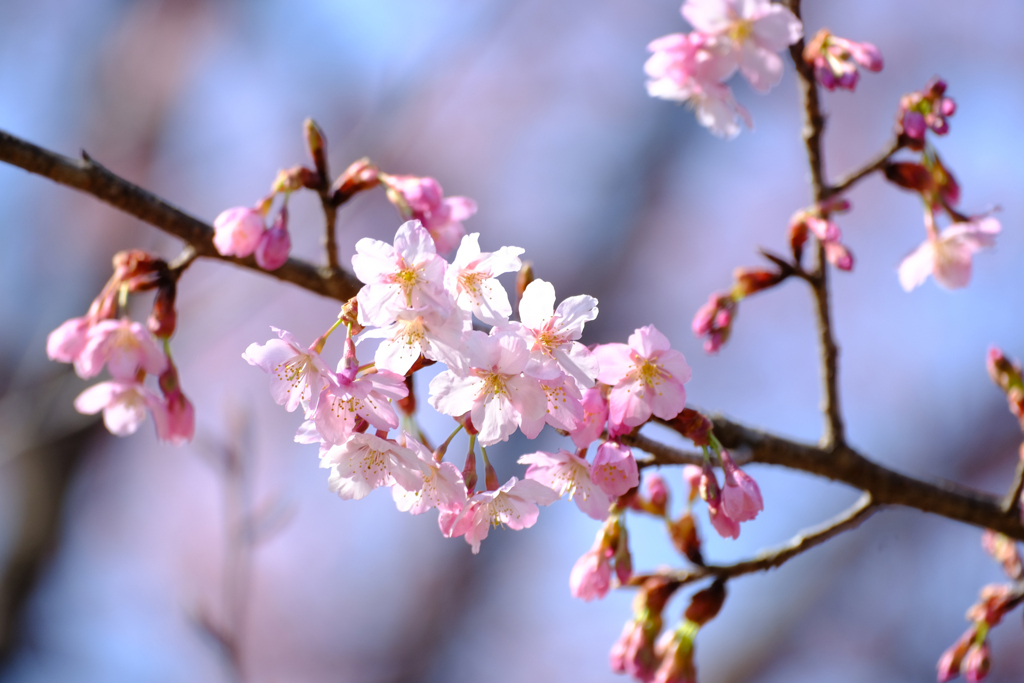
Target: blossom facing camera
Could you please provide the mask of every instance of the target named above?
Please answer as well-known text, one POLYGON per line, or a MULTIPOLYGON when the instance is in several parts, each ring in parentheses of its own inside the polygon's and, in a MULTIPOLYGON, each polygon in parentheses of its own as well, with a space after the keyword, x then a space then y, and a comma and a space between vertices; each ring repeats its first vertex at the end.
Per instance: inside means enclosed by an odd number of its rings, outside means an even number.
POLYGON ((928 239, 902 261, 898 271, 900 282, 904 290, 908 292, 922 284, 930 274, 939 285, 947 289, 965 288, 971 279, 973 254, 982 249, 994 246, 996 235, 1002 230, 999 221, 992 216, 973 218, 966 222, 954 223, 940 233, 930 229, 928 239))

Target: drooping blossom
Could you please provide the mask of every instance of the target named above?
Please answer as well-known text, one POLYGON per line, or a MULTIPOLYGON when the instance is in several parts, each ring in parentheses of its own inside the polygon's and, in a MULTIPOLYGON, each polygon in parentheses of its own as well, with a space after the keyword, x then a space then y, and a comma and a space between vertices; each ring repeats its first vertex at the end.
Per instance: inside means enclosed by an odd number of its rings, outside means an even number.
POLYGON ((523 248, 506 246, 495 252, 482 253, 479 246, 479 232, 464 236, 455 257, 445 274, 445 284, 460 308, 473 314, 480 320, 491 325, 499 325, 507 322, 512 310, 506 291, 496 279, 499 274, 519 271, 522 265, 519 256, 524 252, 523 248))
POLYGON ((940 286, 949 289, 963 288, 970 282, 973 254, 981 249, 994 246, 995 236, 1001 229, 999 221, 992 216, 973 218, 966 222, 954 223, 939 233, 931 226, 928 239, 902 261, 899 267, 899 280, 905 291, 910 291, 921 284, 931 275, 940 286))
POLYGON ((804 61, 813 66, 816 79, 822 86, 831 91, 838 88, 854 91, 859 78, 858 65, 872 72, 880 72, 883 67, 883 58, 877 47, 870 43, 860 43, 835 36, 826 28, 822 28, 805 46, 803 57, 804 61))
POLYGON ((94 322, 89 316, 83 316, 70 319, 66 321, 48 335, 46 347, 48 357, 52 360, 67 363, 73 363, 78 359, 88 342, 88 333, 94 322))
POLYGON ((594 320, 598 314, 597 300, 592 296, 580 295, 567 298, 555 308, 555 288, 546 281, 535 279, 525 289, 519 304, 520 324, 512 324, 513 329, 526 340, 530 355, 528 373, 541 378, 556 378, 564 371, 583 387, 593 386, 598 370, 598 364, 590 351, 576 340, 581 338, 585 323, 594 320))
POLYGON ((701 33, 729 41, 732 50, 736 51, 739 69, 755 89, 765 92, 780 82, 783 70, 783 62, 778 53, 799 40, 803 34, 803 28, 799 19, 786 7, 766 0, 687 0, 682 9, 683 16, 701 33))
POLYGON ((535 418, 524 416, 519 425, 524 435, 531 439, 536 438, 546 423, 558 429, 572 432, 584 417, 584 411, 581 401, 582 395, 574 379, 561 373, 556 379, 542 379, 538 382, 546 397, 546 413, 535 418))
MULTIPOLYGON (((412 450, 388 439, 366 433, 356 433, 344 442, 322 450, 320 456, 320 466, 331 470, 329 481, 330 490, 344 499, 361 499, 377 487, 398 484, 407 490, 415 490, 423 484, 420 461, 412 450)), ((407 443, 412 437, 406 436, 407 443)))
POLYGON ((168 433, 166 407, 160 397, 140 383, 132 380, 115 380, 98 383, 86 389, 74 401, 75 408, 81 413, 91 415, 103 411, 104 424, 110 432, 118 436, 124 436, 134 433, 145 419, 147 412, 152 413, 157 429, 157 433, 161 438, 168 433))
POLYGON ((697 679, 694 660, 693 633, 684 623, 682 627, 663 633, 656 643, 655 651, 658 656, 660 663, 653 677, 653 683, 696 683, 697 679))
POLYGON ((614 552, 612 548, 603 547, 599 540, 595 546, 581 556, 574 565, 570 574, 570 590, 573 597, 588 601, 602 598, 608 593, 611 583, 611 562, 614 552))
POLYGON ((972 644, 968 649, 963 659, 961 666, 961 671, 969 683, 978 683, 984 679, 987 675, 990 667, 990 645, 987 638, 983 642, 972 644))
POLYGON ((288 218, 287 207, 282 207, 270 228, 262 234, 254 252, 256 262, 263 269, 269 271, 277 270, 287 262, 291 246, 291 241, 287 226, 288 218))
MULTIPOLYGON (((570 436, 577 448, 585 448, 598 439, 604 430, 607 422, 609 410, 608 403, 601 385, 597 385, 582 391, 581 404, 583 411, 583 417, 578 423, 575 429, 570 430, 570 436)), ((614 437, 620 435, 610 431, 609 435, 614 437)))
POLYGON ((739 133, 738 119, 743 120, 749 129, 753 126, 748 111, 736 102, 730 89, 722 81, 729 77, 737 68, 736 54, 730 50, 729 42, 697 32, 688 34, 672 34, 652 41, 647 48, 653 53, 643 67, 649 78, 646 84, 648 94, 652 97, 686 103, 693 107, 699 123, 720 137, 733 138, 739 133))
POLYGON ((523 340, 511 335, 488 335, 478 331, 471 331, 466 338, 467 370, 461 373, 449 368, 435 377, 430 384, 430 404, 441 413, 455 417, 469 413, 481 444, 487 446, 507 439, 516 429, 523 419, 536 420, 544 415, 548 400, 536 379, 522 374, 531 357, 523 340))
POLYGON ((477 212, 477 206, 473 200, 460 196, 444 198, 441 186, 435 179, 427 177, 399 176, 380 174, 379 179, 388 187, 388 196, 401 212, 404 218, 420 221, 436 245, 436 250, 440 253, 446 253, 457 246, 465 234, 462 222, 477 212))
POLYGON ((591 469, 591 479, 603 492, 612 497, 617 497, 623 495, 631 489, 639 485, 639 470, 631 449, 615 441, 605 441, 598 448, 591 469))
POLYGON ((257 210, 249 207, 236 207, 224 211, 216 217, 213 224, 215 231, 213 239, 214 246, 221 255, 243 258, 250 256, 254 253, 263 235, 265 228, 263 215, 257 210))
POLYGON ((180 445, 193 439, 195 430, 195 415, 194 408, 190 400, 182 392, 176 368, 172 362, 168 361, 167 367, 158 379, 159 385, 164 398, 166 421, 157 420, 158 437, 175 445, 180 445), (161 427, 165 428, 161 434, 161 427))
POLYGON ((270 327, 280 338, 272 339, 262 345, 253 342, 242 355, 247 362, 258 367, 269 374, 271 394, 277 404, 284 405, 288 412, 294 411, 300 404, 308 402, 307 412, 312 415, 317 411, 321 393, 333 379, 333 374, 315 349, 305 349, 291 333, 275 327, 270 327))
POLYGON ((629 338, 629 344, 614 343, 597 346, 594 351, 600 366, 599 381, 612 387, 609 396, 610 411, 609 420, 611 424, 632 427, 640 426, 653 415, 663 419, 672 419, 685 407, 686 393, 683 384, 691 379, 691 370, 682 353, 671 349, 668 339, 652 325, 637 329, 629 338))
POLYGON ((516 530, 532 527, 537 521, 539 514, 539 505, 548 505, 558 499, 558 493, 534 480, 528 479, 520 480, 513 476, 497 490, 475 493, 459 512, 442 511, 440 521, 445 537, 463 537, 471 545, 473 554, 478 553, 482 540, 486 538, 491 526, 502 524, 516 530))
POLYGON ((461 367, 463 363, 462 348, 463 333, 472 328, 468 313, 459 310, 443 315, 430 310, 421 312, 407 310, 398 313, 390 326, 368 329, 362 334, 361 339, 381 338, 382 340, 375 353, 375 366, 401 375, 406 374, 421 355, 429 359, 446 363, 450 367, 461 367))
POLYGON ((97 323, 89 329, 86 344, 75 363, 76 370, 81 377, 86 378, 97 376, 105 365, 112 376, 120 380, 134 380, 140 369, 157 376, 164 371, 168 362, 166 357, 153 335, 140 323, 125 319, 119 320, 105 320, 97 323))
POLYGON ((752 521, 763 508, 763 500, 757 483, 748 475, 735 465, 728 453, 723 450, 719 455, 723 466, 725 485, 721 492, 722 504, 725 513, 736 522, 752 521))
POLYGON ((596 520, 607 519, 611 500, 610 496, 591 480, 591 465, 583 458, 564 450, 560 450, 553 453, 540 451, 520 456, 518 463, 529 465, 524 478, 534 480, 555 491, 561 496, 567 494, 585 514, 596 520))
POLYGON ((651 683, 659 663, 655 650, 655 643, 660 627, 661 618, 646 620, 637 617, 627 622, 619 638, 613 645, 609 654, 610 669, 617 673, 626 673, 642 683, 651 683))
POLYGON ((468 495, 462 475, 456 466, 450 462, 436 460, 424 445, 414 439, 408 439, 405 443, 416 455, 420 462, 421 487, 413 489, 407 489, 397 481, 392 488, 393 497, 397 508, 401 511, 416 515, 435 508, 442 510, 457 510, 466 504, 468 495))
POLYGON ((356 253, 352 258, 353 271, 359 280, 366 284, 357 295, 359 320, 361 324, 385 327, 394 321, 400 312, 410 309, 418 312, 430 310, 446 316, 454 303, 443 285, 446 263, 436 252, 434 242, 419 220, 405 222, 398 230, 393 245, 377 240, 362 237, 356 244, 356 253))
POLYGON ((717 479, 708 462, 705 463, 699 485, 699 491, 702 498, 707 504, 710 521, 718 534, 724 538, 737 539, 740 533, 740 523, 728 515, 723 504, 721 492, 717 479))

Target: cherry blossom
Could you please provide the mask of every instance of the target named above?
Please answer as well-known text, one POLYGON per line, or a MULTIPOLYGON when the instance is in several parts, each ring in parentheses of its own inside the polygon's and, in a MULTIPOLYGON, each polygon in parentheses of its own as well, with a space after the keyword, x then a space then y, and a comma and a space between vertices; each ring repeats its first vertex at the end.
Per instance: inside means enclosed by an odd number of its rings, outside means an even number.
POLYGON ((936 135, 945 135, 949 129, 947 118, 955 114, 956 108, 955 101, 945 96, 947 85, 944 80, 933 77, 922 90, 909 93, 901 98, 897 118, 896 133, 902 136, 902 140, 912 149, 923 150, 926 132, 930 128, 936 135))
POLYGON ((584 388, 593 386, 598 370, 598 364, 590 351, 577 341, 582 335, 585 323, 593 320, 598 316, 597 299, 587 295, 580 295, 567 298, 555 308, 555 291, 550 283, 538 279, 532 281, 525 289, 519 304, 520 323, 511 325, 512 329, 526 340, 531 356, 527 373, 540 378, 550 379, 558 377, 563 371, 572 377, 584 388))
POLYGON ((429 233, 439 253, 447 253, 457 245, 466 233, 461 222, 476 213, 477 207, 474 201, 462 196, 444 198, 441 186, 435 179, 427 177, 399 176, 380 174, 379 179, 387 185, 389 197, 399 208, 405 218, 418 220, 429 233))
POLYGON ((739 69, 755 89, 765 92, 780 82, 783 70, 783 62, 778 53, 799 40, 803 34, 803 28, 799 19, 786 7, 766 0, 687 0, 682 9, 683 16, 700 32, 729 41, 733 50, 737 52, 739 69))
POLYGON ((583 458, 564 450, 560 450, 554 453, 540 451, 520 456, 518 463, 529 465, 524 478, 534 480, 556 491, 560 496, 568 494, 570 499, 574 501, 582 512, 599 521, 607 518, 612 498, 591 480, 591 465, 583 458))
POLYGON ((287 262, 291 246, 291 241, 287 226, 287 207, 282 207, 270 228, 261 235, 254 253, 257 264, 265 270, 270 271, 276 270, 287 262))
POLYGON ((250 256, 254 253, 263 235, 265 228, 263 215, 256 209, 245 207, 235 207, 224 211, 216 217, 213 224, 215 231, 213 239, 214 246, 221 255, 243 258, 250 256))
POLYGON ((99 374, 105 364, 114 379, 125 380, 134 380, 140 369, 157 376, 164 371, 168 362, 166 357, 153 335, 140 323, 125 319, 119 320, 105 320, 97 323, 89 329, 86 344, 75 363, 76 370, 81 377, 88 378, 99 374))
POLYGON ((468 368, 464 373, 449 369, 436 376, 430 383, 430 404, 441 413, 455 417, 469 413, 481 444, 487 446, 507 439, 516 429, 523 419, 536 420, 545 414, 547 399, 537 380, 522 374, 531 356, 522 339, 509 335, 487 335, 476 330, 467 334, 466 343, 468 368))
POLYGON ((710 463, 706 461, 702 471, 699 486, 700 494, 707 504, 710 521, 717 533, 724 538, 737 539, 740 533, 740 523, 729 516, 723 505, 721 491, 714 473, 711 468, 710 463))
POLYGON ((166 421, 157 420, 158 437, 175 445, 180 445, 193 439, 195 430, 195 414, 193 405, 181 390, 178 377, 177 370, 172 362, 168 362, 166 370, 159 376, 158 380, 164 399, 166 421))
POLYGON ((110 432, 118 436, 124 436, 134 433, 145 419, 147 411, 152 413, 157 427, 157 434, 162 438, 168 434, 166 408, 163 401, 153 392, 137 381, 115 380, 98 383, 86 389, 74 401, 75 409, 82 413, 91 415, 103 411, 104 424, 110 432))
POLYGON ((614 554, 613 549, 601 546, 600 539, 596 545, 581 556, 574 565, 570 574, 570 590, 573 597, 588 601, 602 598, 608 593, 611 583, 611 559, 614 554))
POLYGON ((444 362, 450 367, 461 367, 463 363, 462 348, 463 333, 472 328, 469 315, 460 310, 444 315, 430 311, 419 313, 409 310, 398 313, 394 323, 386 327, 370 329, 364 331, 360 339, 383 338, 375 353, 375 366, 402 375, 407 373, 420 355, 432 360, 444 362))
MULTIPOLYGON (((344 499, 361 499, 377 487, 398 484, 406 490, 415 490, 423 485, 420 460, 410 448, 401 446, 396 442, 366 433, 356 433, 344 442, 322 450, 320 456, 320 466, 331 470, 329 481, 330 490, 344 499)), ((406 444, 412 438, 405 436, 406 444)))
POLYGON ((724 470, 725 486, 721 491, 722 505, 725 513, 736 522, 742 522, 754 519, 764 507, 762 497, 757 483, 748 475, 736 466, 727 452, 723 450, 719 455, 724 470))
POLYGON ((584 411, 581 401, 582 395, 574 380, 570 377, 564 374, 554 379, 545 379, 539 380, 540 388, 544 391, 547 402, 547 406, 545 414, 534 419, 525 416, 521 421, 520 428, 524 435, 531 439, 536 438, 542 429, 544 424, 549 424, 558 429, 572 432, 584 417, 584 411))
POLYGON ((463 237, 455 257, 445 275, 445 284, 460 308, 473 314, 480 320, 491 325, 505 324, 513 311, 505 290, 496 279, 499 274, 518 271, 523 266, 519 256, 524 252, 523 248, 506 246, 495 252, 482 253, 479 246, 479 233, 474 233, 463 237))
POLYGON ((291 333, 275 327, 270 328, 279 335, 279 339, 272 339, 263 345, 252 343, 241 356, 248 362, 270 374, 271 393, 276 403, 284 406, 288 412, 292 412, 302 403, 308 402, 307 412, 311 415, 316 413, 322 391, 334 380, 333 374, 313 348, 305 349, 291 333))
POLYGON ((414 489, 407 489, 397 481, 391 490, 398 510, 417 515, 434 508, 445 510, 460 509, 467 501, 468 493, 461 473, 455 465, 449 462, 437 462, 424 445, 414 439, 408 438, 405 443, 416 455, 420 462, 421 487, 414 489))
POLYGON ((609 656, 609 661, 612 671, 618 673, 627 673, 642 683, 649 683, 653 681, 656 668, 659 663, 654 650, 654 639, 657 634, 656 630, 649 628, 650 622, 640 618, 635 618, 627 622, 619 638, 612 646, 609 656))
POLYGON ((399 313, 408 309, 417 311, 432 310, 445 316, 454 305, 443 285, 446 263, 436 252, 435 245, 428 232, 418 220, 406 222, 398 229, 393 246, 378 240, 363 238, 357 242, 352 260, 354 274, 366 284, 357 295, 359 320, 361 324, 385 327, 394 321, 399 313))
POLYGON ((48 357, 52 360, 60 362, 69 363, 76 362, 88 343, 88 334, 94 322, 89 316, 68 319, 48 335, 46 347, 48 357))
POLYGON ((591 469, 591 479, 600 489, 610 496, 615 497, 623 495, 631 489, 639 485, 639 470, 631 449, 615 441, 605 441, 598 448, 591 469))
MULTIPOLYGON (((575 429, 569 430, 574 444, 579 448, 584 448, 598 439, 604 430, 607 422, 609 410, 607 399, 603 391, 608 387, 602 385, 598 385, 587 389, 582 393, 581 404, 583 411, 583 417, 578 423, 575 429)), ((620 434, 609 432, 612 437, 620 434)))
POLYGON ((651 324, 638 329, 630 336, 628 345, 619 343, 600 345, 593 351, 600 365, 599 381, 612 387, 609 397, 610 410, 609 419, 611 424, 635 427, 647 421, 652 414, 663 419, 672 419, 685 407, 686 393, 683 385, 690 380, 691 371, 682 353, 671 349, 668 339, 651 324))
POLYGON ((716 353, 727 340, 731 334, 731 328, 735 315, 737 303, 731 295, 722 293, 713 293, 707 302, 696 313, 691 326, 694 334, 700 337, 706 337, 703 347, 706 353, 716 353))
POLYGON ((486 538, 491 526, 503 524, 514 530, 519 530, 531 527, 536 523, 539 515, 538 505, 548 505, 558 499, 558 493, 534 480, 528 479, 520 480, 513 476, 497 490, 480 492, 471 497, 459 512, 444 511, 440 521, 444 534, 448 537, 464 536, 474 554, 478 553, 482 540, 486 538))
POLYGON ((827 28, 822 28, 805 47, 803 55, 804 61, 813 66, 816 79, 822 86, 831 91, 838 87, 853 91, 859 79, 858 65, 873 72, 880 72, 883 67, 883 58, 877 47, 870 43, 860 43, 835 36, 827 28))
POLYGON ((924 282, 930 274, 938 284, 948 289, 964 288, 970 282, 973 254, 981 249, 994 246, 995 236, 1001 229, 999 221, 992 216, 973 218, 966 222, 954 223, 938 234, 933 225, 929 225, 929 238, 902 261, 899 267, 899 279, 904 290, 909 292, 924 282))
POLYGON ((339 376, 337 382, 331 382, 323 389, 312 419, 316 432, 322 440, 330 444, 341 444, 356 431, 360 420, 377 429, 387 430, 399 426, 399 418, 388 400, 402 398, 408 395, 408 390, 404 383, 404 377, 387 371, 380 371, 364 377, 348 380, 339 376))

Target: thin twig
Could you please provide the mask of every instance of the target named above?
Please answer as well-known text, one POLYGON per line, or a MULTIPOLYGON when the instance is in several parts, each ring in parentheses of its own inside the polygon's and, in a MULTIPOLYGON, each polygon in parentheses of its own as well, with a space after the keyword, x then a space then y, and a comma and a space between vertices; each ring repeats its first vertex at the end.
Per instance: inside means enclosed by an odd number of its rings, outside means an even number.
MULTIPOLYGON (((640 468, 646 467, 668 465, 702 465, 704 457, 702 453, 694 451, 684 451, 661 443, 642 434, 638 433, 631 435, 622 435, 619 440, 625 445, 633 447, 650 454, 656 457, 642 461, 638 460, 640 468)), ((750 461, 749 457, 742 455, 734 458, 734 462, 741 466, 750 461)))
MULTIPOLYGON (((821 358, 823 389, 822 411, 826 419, 825 429, 822 439, 822 446, 829 449, 836 449, 845 446, 845 431, 839 402, 838 379, 838 347, 834 339, 830 314, 827 269, 824 244, 818 239, 814 277, 808 280, 811 284, 814 297, 821 358)), ((802 132, 811 173, 811 182, 815 204, 821 204, 828 196, 821 145, 825 121, 821 111, 818 92, 813 67, 803 59, 804 43, 803 38, 790 47, 790 53, 799 78, 804 112, 804 126, 802 132)), ((800 0, 789 0, 789 8, 799 19, 801 15, 800 0)))
POLYGON ((328 268, 331 272, 340 271, 338 253, 338 247, 336 237, 337 208, 332 198, 329 185, 325 181, 325 188, 320 191, 320 198, 325 218, 325 227, 324 246, 327 256, 328 268))
POLYGON ((321 295, 341 301, 346 301, 356 294, 361 284, 354 276, 343 270, 322 269, 302 260, 291 258, 277 270, 267 271, 260 268, 252 256, 244 259, 221 256, 213 245, 213 228, 138 186, 116 175, 87 156, 80 161, 46 150, 0 130, 0 160, 59 183, 85 192, 163 231, 180 238, 194 249, 198 257, 218 259, 263 273, 321 295))
MULTIPOLYGON (((1021 459, 1018 464, 1011 487, 1003 501, 1002 507, 1005 514, 1009 515, 1014 513, 1020 503, 1022 492, 1024 492, 1024 459, 1021 459)), ((1024 447, 1021 451, 1024 452, 1024 447)))
POLYGON ((199 257, 196 251, 191 245, 187 245, 178 256, 171 261, 168 266, 172 277, 176 280, 180 278, 181 274, 199 257))
POLYGON ((889 145, 872 160, 860 168, 850 173, 835 183, 825 189, 825 197, 828 198, 841 194, 865 177, 883 168, 890 160, 893 155, 902 148, 898 138, 891 141, 889 145))
MULTIPOLYGON (((752 559, 729 565, 709 565, 691 569, 657 573, 652 576, 672 577, 681 586, 711 576, 718 578, 731 578, 751 573, 777 568, 789 560, 831 539, 845 531, 855 528, 877 510, 877 506, 869 494, 865 493, 853 506, 840 515, 817 527, 803 532, 784 545, 773 550, 764 551, 752 559)), ((630 585, 640 585, 653 575, 639 575, 631 578, 630 585)))

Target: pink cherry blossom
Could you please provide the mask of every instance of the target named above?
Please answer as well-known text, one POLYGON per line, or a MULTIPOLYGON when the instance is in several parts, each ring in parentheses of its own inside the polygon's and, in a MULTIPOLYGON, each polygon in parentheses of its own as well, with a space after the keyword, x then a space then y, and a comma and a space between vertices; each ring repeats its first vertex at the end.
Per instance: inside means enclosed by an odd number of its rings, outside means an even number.
POLYGON ((524 435, 531 439, 536 438, 545 424, 549 424, 558 429, 566 431, 572 431, 584 417, 584 411, 581 402, 582 395, 575 381, 569 376, 563 374, 554 379, 545 379, 539 380, 540 388, 544 391, 547 402, 547 408, 544 414, 533 419, 524 416, 521 421, 520 428, 524 435))
POLYGON ((74 406, 79 412, 91 415, 103 411, 104 424, 110 432, 118 436, 124 436, 134 433, 145 419, 147 411, 152 413, 157 427, 157 433, 162 436, 168 434, 166 408, 163 401, 153 392, 136 381, 116 380, 98 383, 84 391, 75 399, 74 406))
POLYGON ((365 285, 357 294, 359 323, 383 328, 392 323, 400 312, 410 309, 418 312, 430 310, 446 316, 454 305, 449 293, 444 289, 443 282, 447 263, 436 253, 434 242, 419 220, 405 222, 397 231, 393 246, 378 240, 364 238, 357 241, 352 261, 354 273, 365 285))
POLYGON ((463 333, 472 328, 468 313, 458 310, 445 315, 430 311, 420 313, 406 310, 398 313, 393 324, 386 327, 369 329, 362 334, 361 339, 383 338, 375 353, 375 366, 402 375, 406 374, 421 354, 428 359, 446 363, 450 367, 459 367, 463 364, 462 349, 463 333))
POLYGON ((158 437, 163 441, 167 441, 175 445, 180 445, 193 439, 195 428, 195 417, 193 405, 181 390, 178 377, 177 370, 172 362, 168 362, 167 369, 159 376, 159 385, 164 396, 164 403, 166 411, 166 422, 157 421, 158 437), (162 427, 166 428, 161 432, 162 427))
POLYGON ((245 207, 237 207, 226 210, 217 216, 214 222, 215 233, 213 239, 214 245, 220 255, 244 258, 253 254, 256 249, 265 230, 264 219, 261 213, 256 209, 245 207))
POLYGON ((88 334, 94 322, 89 316, 68 319, 48 335, 46 348, 48 357, 52 360, 60 362, 69 363, 76 362, 88 342, 88 334))
POLYGON ((659 662, 654 650, 654 636, 646 634, 645 621, 638 618, 627 622, 619 638, 612 646, 609 657, 611 670, 617 673, 627 673, 642 683, 651 683, 654 678, 655 670, 659 662))
POLYGON ((263 345, 252 343, 241 356, 248 362, 270 374, 271 393, 276 403, 285 406, 288 412, 292 412, 302 403, 308 402, 307 412, 311 415, 316 413, 322 391, 334 381, 333 374, 320 357, 319 353, 311 348, 305 349, 291 333, 275 327, 270 328, 279 335, 279 339, 272 339, 263 345))
POLYGON ((755 89, 765 92, 780 82, 783 70, 783 62, 778 53, 799 40, 803 34, 803 28, 799 19, 786 7, 766 0, 687 0, 682 9, 682 14, 698 31, 730 42, 732 49, 736 52, 740 70, 755 89))
POLYGON ((511 326, 526 340, 531 356, 527 373, 545 379, 556 378, 564 371, 583 387, 593 386, 598 370, 598 364, 588 349, 577 341, 582 335, 585 323, 594 320, 598 314, 597 300, 591 296, 580 295, 567 298, 555 308, 555 291, 550 283, 538 279, 532 281, 525 289, 519 304, 520 324, 511 326))
POLYGON ((403 398, 409 394, 401 375, 385 371, 378 371, 372 374, 350 380, 338 375, 337 382, 331 382, 323 389, 312 420, 319 438, 329 444, 341 444, 356 432, 360 419, 376 429, 388 430, 399 426, 399 419, 389 400, 403 398))
POLYGON ((449 462, 438 462, 423 444, 407 436, 404 444, 415 453, 420 462, 421 487, 414 489, 407 489, 397 481, 392 488, 393 497, 397 507, 401 511, 417 515, 434 508, 442 510, 460 510, 467 503, 468 493, 461 473, 455 465, 449 462))
POLYGON ((532 479, 557 492, 559 496, 567 494, 576 503, 580 510, 592 518, 600 521, 607 518, 611 501, 610 496, 591 480, 591 465, 583 458, 564 450, 560 450, 554 453, 540 451, 520 456, 518 463, 529 465, 525 475, 526 479, 532 479))
POLYGON ((393 441, 365 433, 356 433, 343 443, 322 450, 320 456, 320 466, 331 470, 329 481, 330 490, 344 499, 361 499, 378 487, 399 484, 406 490, 415 490, 423 484, 420 461, 411 449, 400 445, 393 441))
POLYGON ((702 472, 699 485, 700 494, 707 504, 710 521, 717 532, 724 538, 738 539, 740 531, 740 523, 728 515, 723 505, 721 491, 710 463, 706 462, 702 472))
POLYGON ((858 65, 874 72, 880 72, 884 66, 881 52, 873 44, 856 42, 834 36, 828 29, 822 28, 807 45, 804 50, 803 59, 814 67, 815 77, 822 86, 831 91, 838 87, 853 91, 859 79, 858 65))
POLYGON ((458 245, 465 233, 461 222, 476 213, 478 207, 472 200, 462 196, 444 198, 440 184, 432 177, 394 176, 381 174, 380 178, 388 188, 389 196, 402 212, 405 218, 418 220, 429 233, 439 253, 446 253, 458 245))
POLYGON ((482 540, 486 538, 492 525, 504 524, 515 531, 532 527, 539 517, 539 505, 549 505, 560 497, 555 491, 533 480, 528 479, 520 480, 513 476, 497 490, 481 492, 474 495, 459 512, 442 515, 441 527, 447 537, 463 536, 471 546, 474 554, 478 553, 482 540))
POLYGON ((635 427, 644 423, 653 415, 663 419, 672 419, 685 407, 686 393, 683 385, 690 380, 691 370, 682 353, 671 349, 668 339, 652 325, 637 329, 629 338, 629 344, 612 344, 600 345, 593 351, 600 365, 599 381, 612 387, 609 397, 610 410, 609 417, 611 425, 635 427))
POLYGON ((479 246, 479 233, 473 233, 463 237, 456 255, 445 276, 445 285, 460 308, 471 313, 486 324, 497 325, 507 323, 512 310, 506 291, 496 279, 499 274, 518 271, 523 266, 519 256, 525 251, 521 248, 505 246, 494 252, 482 253, 479 246))
POLYGON ((713 293, 708 300, 697 312, 692 322, 692 331, 699 337, 707 337, 702 348, 708 353, 716 353, 727 340, 731 334, 731 327, 734 320, 737 304, 736 300, 729 294, 721 293, 713 293))
POLYGON ((722 504, 725 513, 736 522, 742 522, 753 520, 764 507, 762 497, 757 483, 748 475, 736 466, 727 452, 723 450, 719 455, 723 465, 725 485, 721 492, 722 504))
POLYGON ((76 370, 81 377, 88 378, 99 374, 104 365, 116 380, 134 380, 140 369, 157 376, 164 371, 168 362, 166 357, 153 335, 140 323, 125 319, 119 320, 105 320, 95 324, 89 330, 85 347, 81 352, 75 364, 76 370))
POLYGON ((258 265, 266 271, 275 271, 287 262, 291 246, 291 241, 287 226, 287 207, 282 207, 271 227, 262 234, 255 250, 255 259, 258 265))
POLYGON ((809 231, 819 239, 825 248, 826 259, 840 270, 849 271, 853 269, 853 257, 847 247, 841 243, 842 237, 841 230, 835 222, 828 219, 805 213, 798 215, 809 231))
MULTIPOLYGON (((582 393, 581 404, 584 412, 583 417, 578 423, 576 428, 570 431, 570 435, 575 445, 579 448, 585 448, 598 439, 604 430, 607 422, 609 410, 608 403, 601 384, 587 389, 582 393)), ((619 435, 610 432, 611 437, 619 435)))
POLYGON ((570 574, 570 588, 572 596, 587 601, 603 598, 609 591, 611 583, 611 559, 614 553, 612 549, 602 547, 600 542, 580 557, 574 565, 570 574))
POLYGON ((955 101, 945 96, 947 86, 944 80, 933 77, 922 90, 910 93, 901 97, 897 118, 896 132, 903 136, 903 141, 912 149, 923 150, 926 131, 930 129, 939 136, 948 133, 949 127, 947 119, 955 113, 956 109, 955 101))
POLYGON ((924 282, 930 274, 938 284, 948 289, 963 288, 970 282, 973 254, 981 249, 994 246, 995 236, 1001 229, 999 221, 992 216, 971 218, 968 222, 954 223, 937 235, 935 229, 930 229, 928 239, 902 261, 899 267, 899 278, 904 291, 910 291, 924 282))
POLYGON ((467 370, 463 373, 450 369, 437 375, 430 383, 430 404, 441 413, 455 417, 469 413, 481 444, 487 446, 507 439, 517 428, 523 419, 535 420, 544 415, 547 404, 546 396, 536 379, 522 374, 531 356, 522 339, 509 335, 487 335, 478 331, 472 331, 466 336, 467 370))
POLYGON ((639 470, 631 449, 615 441, 605 441, 599 446, 591 468, 591 477, 594 483, 609 496, 616 497, 623 495, 631 489, 639 485, 639 470))

